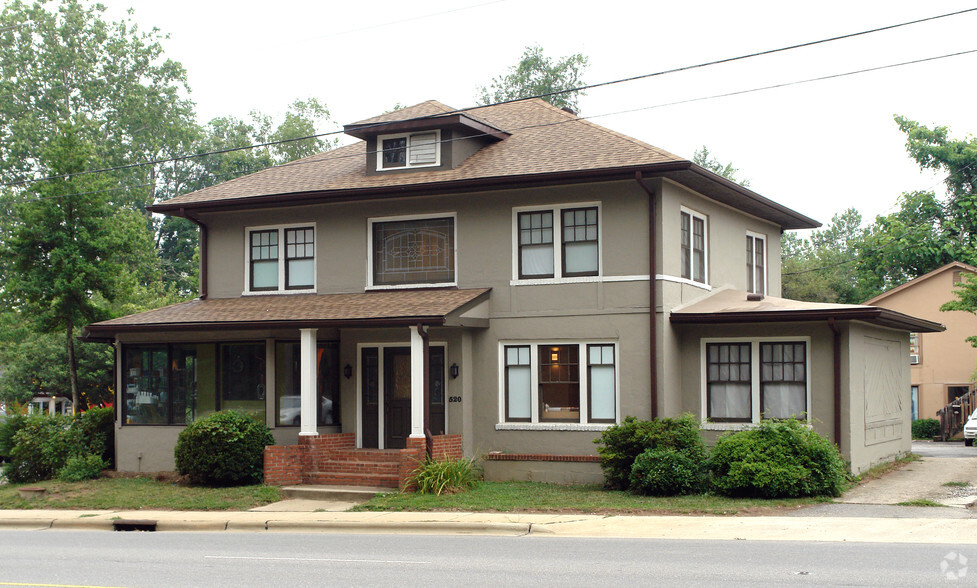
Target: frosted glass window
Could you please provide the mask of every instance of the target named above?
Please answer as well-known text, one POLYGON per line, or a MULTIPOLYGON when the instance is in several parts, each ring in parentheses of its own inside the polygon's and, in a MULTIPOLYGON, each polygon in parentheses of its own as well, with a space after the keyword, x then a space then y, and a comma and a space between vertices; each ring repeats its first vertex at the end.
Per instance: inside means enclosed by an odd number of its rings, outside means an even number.
POLYGON ((529 346, 509 346, 505 348, 506 364, 506 421, 531 421, 532 396, 531 379, 530 352, 529 346))
POLYGON ((563 252, 563 276, 569 276, 598 275, 598 238, 597 207, 562 210, 563 252))
POLYGON ((588 349, 589 377, 589 422, 614 422, 616 415, 616 397, 614 345, 590 345, 588 349))
POLYGON ((761 413, 764 418, 807 418, 807 383, 806 344, 802 342, 778 342, 776 343, 761 343, 760 348, 761 361, 760 376, 761 413))
POLYGON ((716 421, 750 421, 752 417, 752 388, 751 343, 711 343, 706 345, 707 361, 707 417, 716 421))

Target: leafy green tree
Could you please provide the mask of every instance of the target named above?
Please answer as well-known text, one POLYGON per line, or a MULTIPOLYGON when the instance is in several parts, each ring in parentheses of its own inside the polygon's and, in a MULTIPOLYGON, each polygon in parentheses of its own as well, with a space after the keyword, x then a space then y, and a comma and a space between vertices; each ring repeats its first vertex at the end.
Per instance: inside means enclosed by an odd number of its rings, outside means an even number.
POLYGON ((741 180, 736 177, 739 170, 730 163, 723 164, 703 145, 700 149, 695 152, 692 161, 696 164, 709 170, 731 181, 739 184, 744 187, 748 187, 750 184, 749 180, 741 180))
POLYGON ((589 64, 588 58, 579 53, 563 57, 555 61, 543 54, 543 50, 539 45, 527 46, 518 64, 509 68, 507 73, 493 79, 490 85, 482 87, 476 99, 478 104, 488 104, 560 92, 562 93, 544 96, 543 99, 560 108, 569 108, 575 112, 579 112, 578 99, 585 92, 573 89, 585 85, 582 77, 589 64))
POLYGON ((2 294, 7 307, 32 321, 43 332, 60 332, 63 337, 72 400, 76 411, 80 406, 78 364, 75 348, 76 327, 107 317, 106 308, 99 304, 99 297, 112 301, 123 286, 124 266, 119 257, 122 241, 115 229, 117 216, 107 202, 103 181, 98 175, 74 175, 89 168, 94 159, 92 148, 80 138, 79 124, 64 124, 42 152, 39 160, 46 174, 60 178, 35 184, 31 198, 22 198, 11 203, 13 212, 9 234, 4 236, 2 255, 5 281, 2 294))
POLYGON ((840 214, 834 215, 830 223, 822 229, 813 231, 807 239, 800 238, 795 232, 784 233, 781 243, 782 253, 782 291, 784 297, 803 301, 842 303, 857 303, 864 300, 856 281, 857 269, 853 259, 866 233, 860 213, 853 207, 840 214))

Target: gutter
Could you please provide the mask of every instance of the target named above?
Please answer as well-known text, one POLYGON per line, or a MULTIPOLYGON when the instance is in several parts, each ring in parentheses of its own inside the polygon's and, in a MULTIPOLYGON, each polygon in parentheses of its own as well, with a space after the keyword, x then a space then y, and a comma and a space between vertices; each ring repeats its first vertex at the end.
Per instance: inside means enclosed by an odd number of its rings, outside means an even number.
POLYGON ((198 226, 200 231, 200 270, 198 290, 199 298, 204 301, 207 297, 208 271, 208 227, 202 221, 186 212, 185 208, 181 207, 176 215, 185 218, 198 226))
POLYGON ((657 325, 656 263, 656 242, 657 238, 656 223, 656 193, 644 183, 641 171, 636 171, 635 180, 638 184, 648 195, 649 207, 649 317, 650 324, 649 341, 650 369, 650 387, 651 419, 656 419, 658 415, 658 391, 657 364, 658 348, 657 325))

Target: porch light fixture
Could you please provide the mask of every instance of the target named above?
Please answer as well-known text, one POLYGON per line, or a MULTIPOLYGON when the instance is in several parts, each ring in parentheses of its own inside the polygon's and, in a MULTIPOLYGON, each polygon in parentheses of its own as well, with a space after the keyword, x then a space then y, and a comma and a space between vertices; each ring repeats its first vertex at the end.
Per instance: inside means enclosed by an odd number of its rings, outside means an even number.
POLYGON ((454 379, 458 377, 459 373, 459 369, 458 364, 454 363, 450 366, 449 370, 450 376, 454 379))
POLYGON ((346 364, 343 369, 343 372, 346 379, 350 379, 352 376, 352 367, 350 364, 346 364))

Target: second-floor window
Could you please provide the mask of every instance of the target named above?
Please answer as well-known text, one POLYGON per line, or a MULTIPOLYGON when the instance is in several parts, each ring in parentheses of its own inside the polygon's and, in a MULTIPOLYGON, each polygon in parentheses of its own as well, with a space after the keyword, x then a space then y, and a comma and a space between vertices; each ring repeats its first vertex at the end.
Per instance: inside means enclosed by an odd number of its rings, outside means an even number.
POLYGON ((696 282, 707 283, 707 222, 705 217, 691 210, 682 209, 681 214, 681 277, 696 282))
POLYGON ((372 221, 372 253, 371 286, 426 285, 455 284, 455 242, 454 217, 433 218, 395 220, 380 222, 372 221))
POLYGON ((747 281, 747 291, 753 293, 762 294, 766 294, 766 265, 765 260, 766 256, 765 237, 757 234, 749 233, 746 236, 747 281))
POLYGON ((315 286, 315 226, 291 226, 248 230, 248 277, 247 292, 270 292, 286 290, 313 290, 315 286))
POLYGON ((599 210, 597 206, 581 207, 562 207, 550 209, 521 211, 516 214, 516 241, 518 249, 517 274, 520 279, 540 279, 591 276, 599 276, 599 210))

